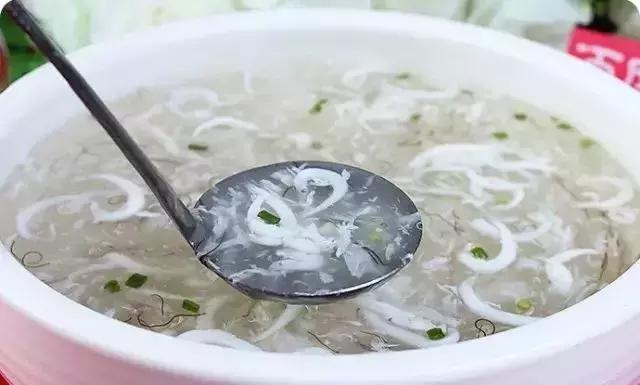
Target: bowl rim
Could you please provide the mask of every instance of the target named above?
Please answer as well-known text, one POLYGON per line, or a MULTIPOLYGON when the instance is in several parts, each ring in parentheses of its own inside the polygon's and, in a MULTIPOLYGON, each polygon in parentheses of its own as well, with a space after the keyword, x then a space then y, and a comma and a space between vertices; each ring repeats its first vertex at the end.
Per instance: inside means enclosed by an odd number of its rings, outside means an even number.
MULTIPOLYGON (((5 246, 0 252, 0 299, 64 338, 112 356, 150 368, 157 368, 184 376, 208 380, 257 382, 266 384, 311 383, 340 383, 347 380, 355 384, 443 381, 484 376, 506 367, 517 368, 568 349, 622 325, 640 314, 640 302, 631 301, 625 294, 637 288, 640 281, 640 267, 636 264, 608 287, 574 306, 532 324, 482 339, 431 349, 378 354, 322 356, 246 352, 193 343, 154 333, 112 320, 78 304, 51 289, 35 278, 10 255, 5 246), (532 342, 532 336, 545 336, 532 342)), ((105 56, 141 55, 146 44, 174 43, 187 38, 238 32, 281 31, 346 31, 350 30, 383 32, 419 38, 431 37, 470 44, 497 55, 524 58, 529 65, 568 79, 578 87, 588 79, 589 87, 599 90, 600 97, 624 106, 640 98, 632 89, 592 66, 553 49, 503 33, 421 15, 351 10, 317 10, 289 9, 217 15, 170 24, 135 34, 118 41, 89 46, 70 55, 74 62, 89 67, 105 56)), ((5 123, 0 123, 0 139, 11 130, 9 122, 16 120, 26 109, 20 101, 29 100, 32 90, 60 82, 51 66, 47 65, 22 78, 0 95, 0 110, 5 123)), ((640 114, 620 106, 619 112, 640 121, 640 114)))

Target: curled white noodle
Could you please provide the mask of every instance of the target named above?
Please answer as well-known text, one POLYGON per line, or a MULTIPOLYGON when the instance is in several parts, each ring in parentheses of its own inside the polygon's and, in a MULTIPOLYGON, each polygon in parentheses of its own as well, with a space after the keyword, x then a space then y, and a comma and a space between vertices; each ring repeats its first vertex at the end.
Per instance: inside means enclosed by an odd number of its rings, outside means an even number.
POLYGON ((172 112, 186 119, 205 119, 211 117, 213 108, 219 105, 220 101, 218 95, 213 91, 209 89, 200 87, 186 87, 174 91, 170 94, 169 99, 166 103, 167 108, 172 112), (195 102, 207 102, 207 107, 201 109, 189 110, 185 110, 185 105, 192 101, 195 102))
POLYGON ((517 249, 517 245, 510 230, 503 224, 495 221, 493 225, 499 230, 501 249, 497 256, 489 260, 485 260, 474 257, 470 251, 470 246, 468 245, 458 256, 459 261, 472 270, 481 274, 490 274, 495 273, 504 269, 511 265, 516 259, 517 249))
POLYGON ((476 166, 480 164, 485 164, 492 163, 499 156, 496 150, 493 146, 468 143, 455 143, 441 145, 428 149, 419 154, 410 161, 409 166, 414 169, 423 169, 427 164, 440 165, 447 165, 476 166))
POLYGON ((492 206, 492 209, 499 211, 506 211, 511 210, 515 208, 522 203, 525 197, 525 193, 524 189, 520 189, 512 191, 512 197, 510 201, 504 204, 500 204, 492 206))
POLYGON ((540 319, 539 317, 535 317, 510 313, 495 308, 480 299, 475 292, 472 286, 473 278, 469 278, 461 283, 458 288, 458 292, 464 304, 468 307, 470 311, 476 315, 487 319, 494 322, 512 326, 521 326, 535 321, 540 319))
POLYGON ((514 183, 498 177, 486 177, 479 174, 472 170, 467 170, 465 173, 470 182, 470 190, 474 196, 482 196, 484 190, 495 191, 516 191, 521 190, 527 185, 519 183, 514 183))
POLYGON ((325 259, 321 254, 313 253, 308 253, 297 251, 294 249, 288 250, 286 249, 277 251, 276 253, 281 259, 271 264, 267 270, 276 272, 299 271, 315 271, 319 269, 323 266, 325 259))
POLYGON ((226 127, 235 128, 252 132, 259 131, 259 127, 255 124, 251 122, 245 121, 229 116, 222 116, 213 118, 202 123, 195 128, 192 136, 198 136, 203 132, 212 129, 220 127, 226 127))
POLYGON ((113 211, 107 211, 100 208, 96 202, 91 203, 90 208, 96 223, 103 222, 114 222, 124 220, 134 216, 140 212, 145 207, 145 192, 140 186, 126 179, 116 175, 110 174, 99 174, 87 177, 88 180, 102 180, 109 182, 115 185, 126 194, 126 202, 120 209, 113 211))
POLYGON ((618 192, 612 197, 608 199, 599 201, 595 199, 585 202, 578 202, 574 205, 579 208, 594 209, 606 210, 611 209, 618 208, 630 202, 634 197, 633 187, 630 181, 624 179, 605 176, 598 176, 594 177, 583 177, 579 178, 576 184, 581 186, 597 184, 609 185, 618 192))
POLYGON ((295 319, 300 313, 304 309, 304 305, 286 305, 286 307, 282 314, 278 317, 271 327, 261 333, 253 338, 253 342, 258 342, 270 337, 285 327, 295 319))
MULTIPOLYGON (((512 233, 512 237, 515 242, 522 243, 532 242, 533 241, 550 231, 553 225, 551 221, 546 221, 541 223, 538 227, 533 230, 516 233, 512 233)), ((479 218, 471 221, 470 226, 481 234, 496 239, 500 239, 501 235, 499 229, 488 221, 484 219, 479 218)))
POLYGON ((384 334, 408 345, 420 348, 428 348, 455 343, 459 341, 460 336, 458 331, 456 329, 448 327, 444 327, 441 329, 446 329, 446 337, 442 339, 434 341, 428 339, 424 336, 394 325, 387 322, 381 317, 375 313, 364 309, 361 313, 365 321, 376 331, 384 334))
POLYGON ((343 173, 342 175, 335 172, 323 169, 309 168, 301 171, 294 177, 294 185, 297 190, 303 193, 307 193, 309 182, 313 182, 314 185, 319 186, 330 186, 332 189, 330 196, 317 206, 305 213, 305 216, 311 216, 328 208, 344 197, 348 190, 348 174, 343 173))
POLYGON ((599 254, 597 250, 591 249, 572 249, 557 254, 545 261, 545 272, 548 278, 551 282, 551 291, 560 294, 564 296, 568 295, 574 283, 574 279, 571 272, 564 264, 577 257, 595 255, 599 254))
POLYGON ((67 203, 72 202, 78 203, 82 205, 89 204, 92 198, 97 196, 104 195, 104 193, 98 192, 73 195, 65 195, 47 198, 37 202, 26 208, 20 210, 16 218, 16 231, 23 239, 41 239, 33 234, 30 228, 30 223, 33 217, 42 212, 50 208, 67 203))
POLYGON ((376 300, 370 296, 364 296, 356 301, 356 303, 363 308, 384 317, 389 322, 398 326, 415 331, 423 332, 436 326, 432 321, 421 316, 398 308, 392 305, 376 300))
POLYGON ((639 210, 638 209, 623 207, 607 210, 607 216, 614 222, 621 224, 632 224, 636 222, 639 210))

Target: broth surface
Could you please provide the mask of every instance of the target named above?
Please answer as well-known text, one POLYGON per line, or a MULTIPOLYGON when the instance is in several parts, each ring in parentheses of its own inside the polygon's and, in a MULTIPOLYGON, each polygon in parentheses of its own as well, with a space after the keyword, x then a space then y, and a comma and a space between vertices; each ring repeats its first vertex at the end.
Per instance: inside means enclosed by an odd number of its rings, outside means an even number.
POLYGON ((410 73, 355 70, 344 73, 317 70, 275 75, 230 73, 186 84, 141 89, 111 105, 116 113, 186 203, 192 205, 204 191, 231 174, 261 165, 297 159, 322 160, 350 164, 384 176, 408 193, 420 209, 424 239, 412 262, 396 277, 376 291, 353 300, 320 306, 294 306, 248 299, 201 266, 141 180, 102 129, 88 115, 78 116, 34 148, 29 159, 8 178, 1 192, 3 217, 17 220, 0 222, 0 234, 13 253, 34 275, 60 293, 111 318, 162 333, 235 348, 282 352, 353 353, 423 348, 481 337, 548 316, 584 299, 614 280, 635 261, 638 251, 637 198, 629 175, 596 143, 580 134, 578 127, 510 98, 479 91, 429 88, 428 81, 410 73))

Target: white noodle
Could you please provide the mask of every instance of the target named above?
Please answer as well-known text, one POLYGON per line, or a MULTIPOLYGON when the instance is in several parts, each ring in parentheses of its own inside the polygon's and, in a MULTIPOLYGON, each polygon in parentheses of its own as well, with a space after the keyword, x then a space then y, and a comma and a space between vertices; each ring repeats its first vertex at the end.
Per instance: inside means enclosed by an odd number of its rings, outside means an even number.
POLYGON ((476 166, 480 164, 486 164, 490 163, 497 158, 497 153, 494 147, 488 145, 484 145, 464 143, 454 143, 441 145, 430 148, 419 154, 409 163, 409 167, 416 169, 423 169, 427 164, 440 165, 449 165, 476 166))
POLYGON ((538 320, 541 318, 529 316, 514 314, 497 309, 484 302, 478 297, 473 288, 472 285, 473 278, 469 278, 460 284, 458 288, 458 292, 464 304, 468 307, 471 312, 480 317, 482 317, 494 322, 512 326, 521 326, 538 320))
POLYGON ((206 121, 199 125, 194 129, 193 135, 194 137, 199 135, 205 131, 220 127, 227 127, 254 132, 258 131, 260 130, 258 126, 251 122, 241 120, 233 117, 227 116, 221 117, 216 117, 206 121))
POLYGON ((185 87, 176 90, 171 93, 169 99, 166 103, 167 109, 185 119, 206 119, 211 117, 213 113, 213 109, 220 104, 219 96, 213 91, 209 89, 200 87, 185 87), (207 103, 206 107, 198 109, 187 109, 186 106, 192 102, 199 103, 205 102, 207 103))
POLYGON ((330 186, 332 191, 328 198, 314 208, 306 212, 304 216, 310 216, 318 213, 330 207, 344 197, 348 190, 348 174, 343 173, 342 175, 329 170, 313 168, 301 170, 294 178, 294 185, 297 190, 303 193, 308 192, 308 185, 311 181, 315 186, 330 186))
POLYGON ((426 336, 418 334, 397 326, 391 324, 385 321, 382 317, 371 311, 363 310, 361 313, 365 321, 376 331, 382 333, 399 341, 405 344, 419 348, 428 348, 450 344, 458 342, 460 336, 457 330, 453 328, 441 328, 446 334, 444 339, 433 341, 429 340, 426 336))
POLYGON ((568 262, 577 257, 595 255, 599 254, 598 250, 590 249, 573 249, 564 251, 553 256, 546 261, 545 262, 545 272, 551 283, 551 291, 564 296, 568 295, 573 285, 574 281, 573 275, 565 265, 568 262))
POLYGON ((522 203, 524 199, 526 194, 524 189, 520 189, 512 191, 512 197, 510 201, 504 204, 495 205, 491 208, 497 211, 506 211, 514 209, 522 203))
POLYGON ((32 218, 50 208, 71 202, 82 205, 89 204, 92 198, 106 194, 101 192, 93 192, 91 193, 87 193, 72 195, 65 195, 47 198, 37 202, 26 208, 20 210, 16 218, 16 231, 23 239, 42 239, 33 234, 30 228, 32 218))
POLYGON ((618 191, 612 198, 600 201, 595 199, 585 202, 578 202, 574 205, 579 208, 594 209, 606 210, 611 209, 618 208, 630 202, 634 197, 633 187, 630 181, 624 179, 607 176, 598 176, 594 177, 582 177, 577 180, 576 184, 581 186, 597 184, 608 185, 618 191))
POLYGON ((302 305, 286 305, 286 307, 282 314, 278 317, 271 327, 261 333, 253 338, 253 342, 258 342, 270 337, 285 327, 295 319, 305 307, 302 305))
POLYGON ((462 252, 458 256, 459 261, 475 272, 483 274, 493 274, 506 268, 512 264, 516 259, 517 249, 517 245, 513 238, 511 231, 503 224, 499 222, 494 222, 494 226, 499 230, 501 247, 500 251, 496 257, 486 260, 481 259, 474 257, 470 251, 470 245, 462 252))
POLYGON ((91 203, 90 208, 96 223, 103 222, 115 222, 124 220, 132 217, 139 213, 145 206, 145 191, 136 184, 128 180, 113 174, 99 174, 87 177, 87 179, 103 180, 114 184, 126 194, 126 202, 120 209, 113 211, 106 211, 100 208, 96 202, 91 203))
MULTIPOLYGON (((533 230, 516 233, 512 233, 512 237, 515 242, 522 243, 526 243, 534 241, 551 230, 553 223, 550 221, 546 221, 541 223, 538 227, 533 230)), ((501 235, 499 229, 488 221, 478 217, 470 222, 470 226, 481 234, 496 239, 500 239, 501 235)))
POLYGON ((396 325, 410 330, 422 332, 435 327, 434 323, 424 317, 405 311, 394 306, 374 299, 370 296, 366 295, 357 300, 356 303, 363 308, 379 315, 389 322, 396 325))

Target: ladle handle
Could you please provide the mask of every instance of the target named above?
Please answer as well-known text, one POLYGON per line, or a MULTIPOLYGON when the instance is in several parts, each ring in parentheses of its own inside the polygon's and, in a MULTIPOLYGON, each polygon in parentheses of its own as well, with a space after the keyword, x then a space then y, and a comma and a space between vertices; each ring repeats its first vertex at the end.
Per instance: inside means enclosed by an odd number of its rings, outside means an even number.
POLYGON ((29 36, 37 47, 59 72, 95 118, 107 132, 125 156, 134 167, 157 198, 165 211, 173 220, 184 237, 194 246, 192 239, 198 223, 196 219, 184 204, 180 200, 173 189, 161 175, 158 170, 131 137, 117 119, 83 77, 67 59, 62 51, 44 31, 36 19, 26 8, 20 0, 13 0, 5 6, 5 10, 17 25, 29 36))

